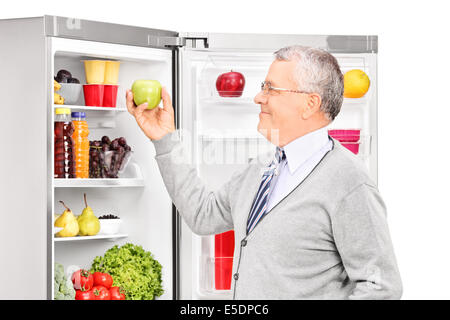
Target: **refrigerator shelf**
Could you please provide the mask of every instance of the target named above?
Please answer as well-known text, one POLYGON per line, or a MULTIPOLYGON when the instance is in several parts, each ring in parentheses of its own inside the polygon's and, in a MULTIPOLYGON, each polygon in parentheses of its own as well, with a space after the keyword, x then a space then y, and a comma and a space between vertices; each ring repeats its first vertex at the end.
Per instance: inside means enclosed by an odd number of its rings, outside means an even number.
POLYGON ((90 178, 88 179, 54 179, 53 184, 55 188, 69 188, 84 187, 82 188, 89 187, 97 188, 106 187, 144 187, 145 183, 143 179, 139 178, 140 179, 130 178, 119 178, 115 179, 111 178, 103 179, 90 178))
POLYGON ((64 108, 70 108, 71 110, 82 111, 93 111, 112 112, 127 112, 127 108, 118 107, 114 108, 108 107, 95 107, 91 106, 71 105, 60 105, 54 104, 54 109, 63 107, 64 108))
POLYGON ((103 240, 116 241, 122 238, 124 238, 128 237, 128 234, 116 234, 112 235, 104 235, 86 236, 66 237, 54 237, 54 241, 57 242, 70 242, 76 241, 97 240, 103 240))
POLYGON ((256 110, 260 107, 254 103, 253 98, 254 97, 221 97, 217 95, 218 96, 213 96, 207 97, 200 99, 201 104, 210 105, 212 104, 217 105, 222 105, 241 106, 239 105, 251 106, 255 107, 256 110))
POLYGON ((84 188, 90 187, 92 188, 115 187, 145 187, 145 182, 143 176, 139 167, 136 163, 132 162, 127 166, 124 172, 122 178, 81 178, 59 179, 53 179, 53 186, 56 188, 75 188, 79 187, 84 188))

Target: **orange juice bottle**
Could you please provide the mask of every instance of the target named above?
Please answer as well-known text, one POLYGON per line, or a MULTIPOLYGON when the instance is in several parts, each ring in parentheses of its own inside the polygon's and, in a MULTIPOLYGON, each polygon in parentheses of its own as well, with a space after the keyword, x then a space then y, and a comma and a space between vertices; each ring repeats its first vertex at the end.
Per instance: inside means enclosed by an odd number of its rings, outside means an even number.
POLYGON ((89 178, 89 141, 88 137, 89 131, 85 112, 72 112, 72 122, 74 127, 74 131, 72 136, 74 143, 75 165, 75 174, 76 178, 89 178))

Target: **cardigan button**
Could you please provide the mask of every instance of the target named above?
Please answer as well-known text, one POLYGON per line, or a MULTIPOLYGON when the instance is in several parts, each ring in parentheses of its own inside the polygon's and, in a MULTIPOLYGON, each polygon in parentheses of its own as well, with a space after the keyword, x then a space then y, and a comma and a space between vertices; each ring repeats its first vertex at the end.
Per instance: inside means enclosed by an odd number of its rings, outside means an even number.
POLYGON ((233 277, 235 281, 236 280, 237 281, 239 277, 239 274, 237 273, 235 273, 233 277))
POLYGON ((247 242, 246 238, 245 240, 244 238, 241 242, 241 246, 244 247, 246 246, 247 242))

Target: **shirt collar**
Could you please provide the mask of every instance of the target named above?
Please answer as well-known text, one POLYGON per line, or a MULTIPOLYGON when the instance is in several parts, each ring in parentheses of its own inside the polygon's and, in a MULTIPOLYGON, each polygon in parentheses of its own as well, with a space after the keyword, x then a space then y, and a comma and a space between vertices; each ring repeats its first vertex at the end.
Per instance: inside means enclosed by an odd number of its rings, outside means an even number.
POLYGON ((292 174, 303 164, 311 157, 323 147, 329 140, 328 131, 327 127, 323 127, 318 129, 296 139, 292 141, 282 148, 285 152, 288 166, 291 174, 292 174))

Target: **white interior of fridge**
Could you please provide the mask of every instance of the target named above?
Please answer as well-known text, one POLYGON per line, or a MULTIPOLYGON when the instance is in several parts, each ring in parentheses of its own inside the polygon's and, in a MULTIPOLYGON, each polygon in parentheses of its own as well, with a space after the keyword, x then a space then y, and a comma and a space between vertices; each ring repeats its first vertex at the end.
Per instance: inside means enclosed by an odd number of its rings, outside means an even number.
MULTIPOLYGON (((237 170, 244 168, 250 159, 261 153, 276 148, 257 132, 257 126, 259 119, 260 106, 254 103, 253 99, 260 90, 260 84, 265 78, 270 65, 273 60, 273 52, 219 52, 187 49, 182 51, 182 95, 181 106, 182 126, 188 134, 185 139, 192 148, 195 161, 201 177, 211 189, 217 189, 230 179, 231 175, 237 170), (240 72, 245 76, 245 87, 241 97, 220 97, 215 86, 218 75, 232 70, 240 72)), ((370 89, 361 99, 345 99, 340 113, 335 120, 329 125, 329 129, 361 129, 358 156, 367 166, 376 182, 376 54, 335 54, 343 73, 352 69, 360 69, 367 73, 371 81, 370 89)), ((215 281, 215 236, 198 236, 189 232, 191 239, 191 257, 184 257, 184 261, 190 261, 191 265, 192 290, 191 294, 193 299, 231 299, 231 290, 218 290, 215 281)), ((185 234, 183 241, 188 242, 185 234)), ((187 248, 188 244, 182 244, 187 248)))
MULTIPOLYGON (((53 179, 52 188, 52 214, 61 214, 64 210, 59 200, 63 201, 77 215, 81 214, 84 207, 82 194, 87 193, 87 201, 97 217, 107 214, 112 214, 120 217, 122 223, 118 234, 111 236, 103 236, 64 238, 54 238, 52 244, 52 262, 59 262, 65 266, 74 265, 89 269, 94 258, 105 253, 110 247, 131 243, 142 246, 145 250, 150 251, 162 266, 162 282, 164 293, 159 299, 172 299, 172 273, 172 202, 166 190, 154 158, 155 152, 152 144, 142 132, 131 115, 126 111, 125 98, 125 90, 130 88, 134 80, 143 79, 156 79, 171 92, 172 88, 172 52, 168 50, 138 47, 56 38, 51 39, 51 80, 60 68, 69 70, 82 84, 86 83, 83 59, 109 59, 121 61, 119 74, 117 104, 115 109, 84 106, 83 92, 75 105, 65 105, 60 107, 69 107, 74 111, 85 111, 89 128, 89 140, 100 140, 105 134, 112 140, 119 137, 125 137, 132 150, 130 163, 125 171, 116 179, 53 179)), ((54 109, 61 105, 54 105, 51 97, 49 110, 54 116, 54 109)), ((49 174, 53 175, 53 166, 49 174)))

